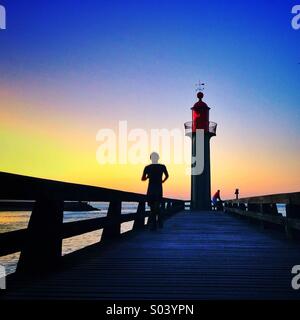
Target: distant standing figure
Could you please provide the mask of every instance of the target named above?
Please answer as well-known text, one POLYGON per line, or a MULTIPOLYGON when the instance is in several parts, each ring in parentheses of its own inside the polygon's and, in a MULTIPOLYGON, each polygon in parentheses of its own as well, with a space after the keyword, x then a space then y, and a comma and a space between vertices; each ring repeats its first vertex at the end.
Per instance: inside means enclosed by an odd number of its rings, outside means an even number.
POLYGON ((221 199, 220 194, 220 190, 217 190, 217 191, 214 195, 212 199, 212 201, 214 208, 218 211, 223 211, 223 201, 221 199))
POLYGON ((148 189, 147 192, 148 204, 150 207, 151 211, 149 219, 149 225, 151 230, 156 230, 156 226, 158 221, 158 225, 161 229, 163 226, 163 221, 160 210, 161 201, 163 196, 163 190, 162 185, 169 177, 169 175, 166 166, 158 163, 159 157, 158 153, 153 152, 150 157, 152 164, 145 167, 143 173, 142 177, 142 181, 149 179, 148 189))

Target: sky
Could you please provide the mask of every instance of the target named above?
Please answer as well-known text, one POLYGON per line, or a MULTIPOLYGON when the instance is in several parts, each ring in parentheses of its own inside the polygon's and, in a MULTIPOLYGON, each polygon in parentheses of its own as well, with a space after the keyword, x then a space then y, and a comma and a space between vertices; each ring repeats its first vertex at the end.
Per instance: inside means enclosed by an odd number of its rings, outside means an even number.
MULTIPOLYGON (((0 4, 6 7, 7 29, 0 32, 0 171, 145 193, 147 185, 139 180, 145 164, 98 164, 96 154, 99 144, 95 137, 99 130, 106 128, 117 130, 119 121, 127 121, 129 129, 140 128, 149 133, 151 129, 183 129, 184 122, 191 120, 191 108, 196 101, 195 84, 200 80, 206 83, 204 101, 211 107, 210 120, 218 123, 218 135, 211 140, 212 192, 220 188, 224 199, 234 197, 234 188, 239 188, 242 196, 300 191, 299 157, 300 153, 300 111, 300 30, 294 30, 291 25, 291 9, 298 1, 278 0, 271 1, 255 0, 250 1, 200 0, 171 1, 161 0, 114 0, 110 1, 46 0, 0 0, 0 4)), ((190 177, 185 173, 186 165, 172 162, 167 164, 171 176, 164 186, 165 196, 186 199, 190 198, 190 177)), ((175 144, 172 151, 179 150, 175 144)))

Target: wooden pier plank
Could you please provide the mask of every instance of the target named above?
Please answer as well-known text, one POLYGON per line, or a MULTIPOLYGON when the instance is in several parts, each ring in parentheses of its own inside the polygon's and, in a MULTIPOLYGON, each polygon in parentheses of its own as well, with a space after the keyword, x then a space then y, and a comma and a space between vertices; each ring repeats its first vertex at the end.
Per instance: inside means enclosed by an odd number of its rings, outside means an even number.
POLYGON ((294 265, 300 264, 300 245, 285 239, 285 235, 271 230, 263 230, 258 227, 224 213, 200 212, 181 212, 166 221, 164 229, 156 232, 137 232, 124 241, 114 243, 108 250, 92 249, 82 253, 79 261, 45 278, 30 284, 20 281, 10 288, 4 298, 9 299, 300 299, 300 291, 293 290, 291 286, 292 275, 291 270, 294 265))

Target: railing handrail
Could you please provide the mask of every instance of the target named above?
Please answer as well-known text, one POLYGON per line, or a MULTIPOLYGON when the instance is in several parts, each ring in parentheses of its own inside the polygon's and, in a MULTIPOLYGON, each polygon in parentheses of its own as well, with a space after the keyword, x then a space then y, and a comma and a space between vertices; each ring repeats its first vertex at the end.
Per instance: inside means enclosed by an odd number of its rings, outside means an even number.
POLYGON ((291 193, 271 194, 267 195, 255 196, 236 199, 231 199, 225 200, 225 202, 238 203, 254 203, 259 204, 270 203, 277 204, 275 203, 290 204, 294 204, 299 205, 300 203, 300 192, 293 192, 291 193))
POLYGON ((246 217, 254 221, 257 221, 265 228, 276 225, 279 226, 284 227, 287 237, 291 239, 299 239, 300 223, 300 192, 294 192, 292 193, 288 193, 274 194, 237 199, 225 200, 224 205, 226 212, 239 215, 241 217, 246 217), (285 216, 279 213, 277 204, 285 204, 285 216))
MULTIPOLYGON (((61 199, 65 201, 91 201, 108 202, 114 200, 121 200, 124 202, 132 202, 147 201, 147 196, 143 194, 119 190, 100 187, 60 181, 27 176, 3 172, 0 172, 0 180, 2 187, 0 190, 0 200, 30 200, 32 201, 45 195, 51 193, 51 196, 57 199, 61 199)), ((164 201, 174 201, 179 199, 163 198, 164 201)))

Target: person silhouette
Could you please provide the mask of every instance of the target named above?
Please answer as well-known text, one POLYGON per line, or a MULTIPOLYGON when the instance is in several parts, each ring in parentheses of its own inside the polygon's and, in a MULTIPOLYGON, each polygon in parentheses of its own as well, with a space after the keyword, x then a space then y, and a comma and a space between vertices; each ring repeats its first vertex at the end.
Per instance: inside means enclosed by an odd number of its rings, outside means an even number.
POLYGON ((219 211, 223 211, 223 202, 220 195, 220 190, 217 190, 217 191, 214 195, 212 199, 213 206, 215 210, 219 211))
POLYGON ((159 228, 163 228, 163 219, 161 215, 160 208, 161 201, 163 196, 163 190, 162 185, 169 177, 169 175, 166 166, 158 163, 159 159, 158 153, 152 152, 150 156, 151 164, 145 167, 143 173, 141 181, 149 180, 147 192, 148 206, 149 204, 151 210, 150 214, 149 221, 150 230, 156 230, 157 224, 158 223, 159 228))

